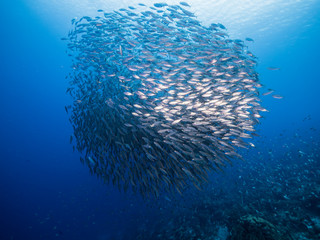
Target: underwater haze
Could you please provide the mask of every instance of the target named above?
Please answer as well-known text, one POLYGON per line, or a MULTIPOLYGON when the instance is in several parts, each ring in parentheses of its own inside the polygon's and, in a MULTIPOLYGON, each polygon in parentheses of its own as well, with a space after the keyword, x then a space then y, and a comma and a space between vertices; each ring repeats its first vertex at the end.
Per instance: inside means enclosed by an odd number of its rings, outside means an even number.
POLYGON ((0 61, 0 142, 0 239, 95 239, 100 240, 193 239, 210 240, 255 239, 320 239, 320 122, 319 79, 320 2, 316 0, 205 1, 201 0, 179 1, 114 0, 74 1, 16 0, 1 2, 0 61))

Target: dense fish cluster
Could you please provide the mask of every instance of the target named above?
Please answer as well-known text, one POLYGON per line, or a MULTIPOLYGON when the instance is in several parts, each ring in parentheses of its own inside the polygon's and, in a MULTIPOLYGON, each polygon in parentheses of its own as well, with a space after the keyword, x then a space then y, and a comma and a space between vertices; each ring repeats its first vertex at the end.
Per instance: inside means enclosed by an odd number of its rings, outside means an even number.
POLYGON ((77 149, 85 155, 81 160, 86 163, 94 174, 124 190, 129 188, 145 196, 151 194, 158 196, 161 191, 180 192, 189 182, 199 189, 202 182, 207 181, 207 171, 221 169, 231 158, 240 157, 235 148, 249 146, 244 140, 255 135, 254 125, 258 123, 261 111, 266 111, 261 107, 257 88, 261 87, 255 70, 256 58, 247 49, 242 41, 229 39, 224 26, 220 24, 202 25, 191 12, 186 9, 189 5, 182 1, 179 5, 168 5, 164 3, 157 3, 150 7, 140 4, 137 8, 131 7, 108 13, 98 9, 100 16, 93 18, 85 16, 78 20, 73 20, 74 27, 68 36, 68 48, 73 60, 73 71, 69 74, 70 84, 68 91, 75 102, 65 109, 72 111, 70 119, 73 126, 77 149))

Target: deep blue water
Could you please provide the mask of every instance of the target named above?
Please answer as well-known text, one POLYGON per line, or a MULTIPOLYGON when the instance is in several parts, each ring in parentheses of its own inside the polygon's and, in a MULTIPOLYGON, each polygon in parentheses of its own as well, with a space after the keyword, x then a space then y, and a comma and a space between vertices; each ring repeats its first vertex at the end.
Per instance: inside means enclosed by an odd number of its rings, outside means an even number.
MULTIPOLYGON (((263 201, 255 213, 265 211, 263 202, 283 200, 283 196, 294 199, 294 191, 307 197, 311 194, 314 205, 308 207, 300 195, 294 200, 303 204, 301 219, 320 219, 320 171, 315 167, 320 165, 320 103, 319 99, 320 13, 316 14, 315 9, 320 9, 320 3, 314 6, 309 26, 295 35, 295 28, 299 25, 294 23, 283 33, 278 36, 280 44, 273 40, 273 46, 268 45, 268 35, 249 46, 259 59, 258 71, 262 83, 284 97, 280 100, 267 96, 262 96, 262 105, 270 111, 264 115, 258 128, 259 137, 253 140, 256 148, 243 151, 245 161, 227 167, 224 173, 213 174, 212 180, 202 192, 191 189, 183 196, 172 199, 162 196, 158 199, 144 200, 135 195, 121 193, 110 185, 105 185, 94 176, 91 176, 86 166, 80 164, 78 152, 73 152, 68 139, 73 130, 63 107, 72 101, 65 93, 68 83, 65 77, 70 70, 71 60, 66 53, 66 44, 60 40, 62 36, 56 32, 44 21, 23 1, 1 2, 0 29, 0 112, 0 239, 153 239, 152 233, 165 229, 170 221, 179 217, 188 219, 192 214, 196 220, 202 213, 206 218, 218 208, 236 205, 239 194, 248 191, 244 198, 244 206, 247 202, 263 201), (279 186, 280 197, 272 197, 265 193, 269 191, 269 181, 272 186, 279 186), (195 205, 200 209, 204 202, 216 203, 210 211, 195 211, 195 205), (279 71, 268 71, 269 66, 280 67, 279 71), (218 199, 228 199, 222 204, 218 199), (290 44, 284 45, 287 37, 290 44), (315 185, 303 188, 307 184, 315 185)), ((306 239, 316 239, 306 223, 297 232, 309 232, 306 239)), ((294 211, 289 203, 281 205, 281 212, 287 211, 290 216, 294 211)), ((216 217, 223 226, 230 216, 220 213, 216 217)), ((289 222, 291 218, 280 214, 277 217, 289 222)), ((193 228, 194 222, 186 220, 193 228)), ((247 211, 252 215, 252 208, 247 211)))

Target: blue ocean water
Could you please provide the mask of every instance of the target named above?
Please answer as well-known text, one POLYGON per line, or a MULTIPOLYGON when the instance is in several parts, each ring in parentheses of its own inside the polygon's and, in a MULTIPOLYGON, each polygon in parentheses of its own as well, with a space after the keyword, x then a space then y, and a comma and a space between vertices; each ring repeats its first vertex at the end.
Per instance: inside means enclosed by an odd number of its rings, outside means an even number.
MULTIPOLYGON (((143 199, 138 195, 120 192, 111 185, 105 185, 94 176, 90 175, 88 168, 79 162, 80 154, 73 151, 68 139, 73 130, 63 107, 72 101, 65 93, 68 83, 65 77, 70 71, 71 60, 66 53, 66 43, 60 40, 68 33, 72 16, 67 13, 54 14, 49 19, 43 16, 51 11, 49 7, 39 14, 45 5, 42 0, 35 6, 28 1, 0 2, 2 8, 0 39, 1 56, 0 73, 1 138, 0 151, 0 239, 197 239, 226 239, 243 216, 259 217, 267 220, 284 232, 288 231, 293 239, 319 239, 320 223, 320 131, 319 73, 320 3, 313 0, 303 8, 287 8, 293 11, 285 12, 288 22, 273 17, 265 30, 251 24, 244 37, 242 32, 233 31, 232 21, 223 23, 236 38, 252 37, 255 41, 248 43, 250 49, 259 59, 258 70, 262 84, 281 95, 284 99, 275 99, 270 96, 262 96, 262 105, 270 111, 264 114, 257 132, 260 136, 252 140, 256 147, 243 151, 244 161, 236 160, 232 166, 227 166, 224 173, 213 173, 209 182, 202 191, 187 189, 184 195, 174 197, 163 195, 158 199, 143 199), (277 66, 280 70, 272 71, 267 68, 277 66), (295 18, 301 11, 305 14, 300 18, 295 18)), ((119 8, 108 5, 109 11, 119 8)), ((271 14, 281 10, 274 7, 271 14)), ((245 29, 246 22, 242 22, 241 29, 245 29)), ((212 21, 221 21, 211 16, 212 21)), ((197 7, 194 0, 190 5, 197 7)), ((98 0, 95 6, 99 8, 98 0)))

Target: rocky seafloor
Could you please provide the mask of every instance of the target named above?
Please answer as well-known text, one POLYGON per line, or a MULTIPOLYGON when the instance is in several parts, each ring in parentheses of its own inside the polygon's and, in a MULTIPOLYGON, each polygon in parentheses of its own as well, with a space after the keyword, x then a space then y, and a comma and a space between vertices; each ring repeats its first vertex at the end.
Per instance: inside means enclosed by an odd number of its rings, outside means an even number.
POLYGON ((309 132, 293 133, 281 133, 276 139, 258 138, 256 150, 248 150, 246 160, 226 169, 225 173, 213 175, 211 184, 206 185, 202 191, 188 190, 182 199, 178 197, 163 197, 168 206, 163 206, 163 215, 158 217, 153 221, 147 223, 137 231, 135 239, 166 239, 181 240, 185 239, 206 240, 277 240, 306 239, 304 240, 320 239, 320 153, 319 132, 312 127, 309 132))

